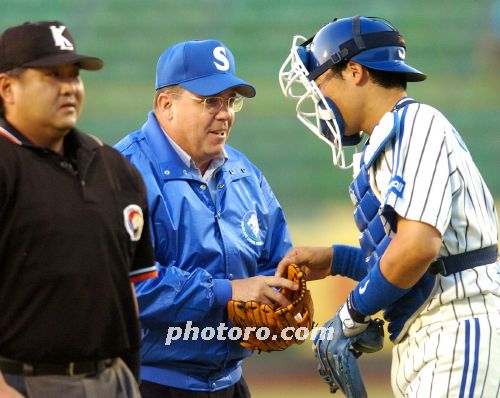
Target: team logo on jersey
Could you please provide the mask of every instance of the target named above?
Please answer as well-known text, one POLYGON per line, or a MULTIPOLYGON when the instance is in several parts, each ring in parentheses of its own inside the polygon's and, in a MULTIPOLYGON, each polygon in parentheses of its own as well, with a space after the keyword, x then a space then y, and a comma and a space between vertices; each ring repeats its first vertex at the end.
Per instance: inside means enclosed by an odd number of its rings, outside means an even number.
POLYGON ((59 47, 62 50, 69 50, 73 51, 74 50, 74 46, 73 45, 69 39, 63 36, 63 33, 66 28, 64 25, 58 26, 51 25, 50 28, 54 42, 55 46, 59 47))
POLYGON ((399 176, 396 176, 392 177, 389 183, 389 192, 392 192, 396 194, 396 196, 400 197, 401 198, 402 197, 405 185, 405 181, 400 177, 399 176))
POLYGON ((241 227, 244 235, 247 240, 251 243, 258 246, 263 245, 263 241, 261 235, 260 229, 256 212, 254 210, 250 210, 245 213, 242 219, 241 223, 241 227))
POLYGON ((225 71, 229 70, 230 64, 228 59, 226 55, 226 49, 221 46, 217 46, 213 51, 214 58, 219 62, 213 61, 215 62, 213 62, 216 68, 221 71, 225 71))
POLYGON ((124 224, 127 231, 132 241, 138 241, 141 237, 144 224, 144 220, 142 210, 139 206, 134 204, 130 204, 123 210, 124 220, 124 224))

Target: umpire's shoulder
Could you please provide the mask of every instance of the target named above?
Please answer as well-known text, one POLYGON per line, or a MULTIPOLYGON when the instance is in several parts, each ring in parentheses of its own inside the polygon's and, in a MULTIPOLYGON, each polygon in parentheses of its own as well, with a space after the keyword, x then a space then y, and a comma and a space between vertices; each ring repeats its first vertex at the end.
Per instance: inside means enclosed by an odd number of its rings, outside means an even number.
POLYGON ((114 177, 116 181, 120 181, 119 186, 124 187, 128 187, 128 190, 134 189, 142 191, 144 189, 144 185, 142 177, 140 173, 134 165, 121 153, 115 148, 103 142, 96 137, 91 135, 85 134, 87 138, 95 140, 99 145, 97 149, 104 163, 110 172, 114 177))
POLYGON ((14 144, 8 139, 2 136, 0 136, 0 159, 4 160, 7 164, 7 159, 12 159, 15 155, 15 151, 14 149, 18 148, 21 146, 14 144))
MULTIPOLYGON (((14 144, 4 137, 0 136, 0 176, 3 180, 3 177, 9 175, 13 175, 14 171, 21 167, 22 162, 21 162, 19 154, 19 149, 21 146, 14 144)), ((2 182, 0 181, 0 187, 2 182)))

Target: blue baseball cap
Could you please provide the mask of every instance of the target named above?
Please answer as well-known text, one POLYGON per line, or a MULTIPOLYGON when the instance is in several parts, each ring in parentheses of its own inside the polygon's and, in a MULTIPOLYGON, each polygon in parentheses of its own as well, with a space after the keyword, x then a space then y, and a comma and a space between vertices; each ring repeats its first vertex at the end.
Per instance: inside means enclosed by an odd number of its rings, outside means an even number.
POLYGON ((174 85, 178 85, 196 94, 203 96, 212 96, 233 87, 241 95, 247 97, 254 97, 256 93, 255 87, 235 76, 235 65, 234 58, 229 49, 220 42, 215 40, 194 40, 178 43, 167 49, 160 57, 157 64, 156 77, 156 89, 174 85))

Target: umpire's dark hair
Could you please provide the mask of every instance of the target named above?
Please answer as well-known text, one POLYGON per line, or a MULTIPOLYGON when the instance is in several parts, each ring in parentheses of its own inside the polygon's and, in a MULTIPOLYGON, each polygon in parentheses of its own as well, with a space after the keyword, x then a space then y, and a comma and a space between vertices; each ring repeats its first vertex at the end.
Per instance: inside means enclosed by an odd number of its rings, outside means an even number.
MULTIPOLYGON (((377 84, 382 87, 387 89, 394 88, 401 88, 406 90, 407 86, 407 80, 404 74, 390 71, 377 70, 360 65, 368 71, 371 79, 377 84)), ((330 69, 333 73, 334 76, 341 76, 341 72, 347 67, 348 62, 347 60, 339 63, 335 65, 330 69)))

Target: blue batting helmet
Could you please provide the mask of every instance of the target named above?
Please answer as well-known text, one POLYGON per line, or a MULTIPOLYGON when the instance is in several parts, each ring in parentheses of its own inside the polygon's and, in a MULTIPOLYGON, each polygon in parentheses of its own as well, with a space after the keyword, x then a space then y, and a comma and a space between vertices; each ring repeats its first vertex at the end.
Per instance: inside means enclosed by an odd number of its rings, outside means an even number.
POLYGON ((405 74, 406 81, 422 81, 426 79, 425 74, 405 63, 405 41, 397 30, 385 20, 379 18, 354 16, 349 18, 335 19, 326 25, 312 38, 302 45, 310 43, 309 60, 308 58, 309 79, 313 80, 335 65, 343 61, 351 60, 371 69, 405 74))

